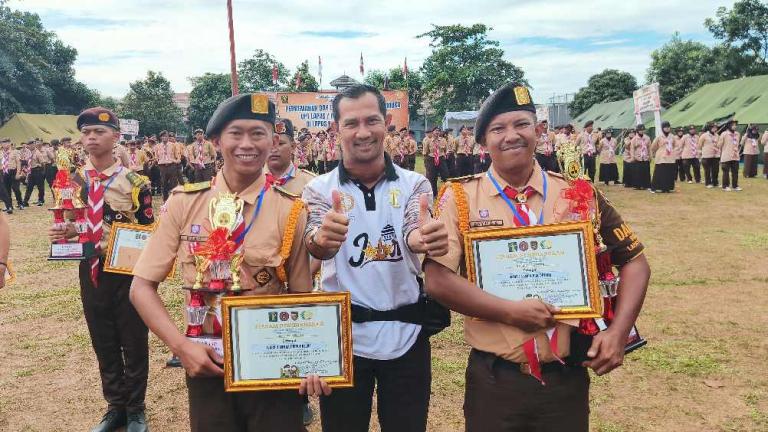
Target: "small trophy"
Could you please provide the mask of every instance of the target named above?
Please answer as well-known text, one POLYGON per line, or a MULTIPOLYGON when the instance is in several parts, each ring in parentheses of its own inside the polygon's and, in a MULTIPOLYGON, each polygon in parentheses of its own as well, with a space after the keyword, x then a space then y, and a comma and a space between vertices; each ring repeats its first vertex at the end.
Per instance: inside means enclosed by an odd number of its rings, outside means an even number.
POLYGON ((225 295, 234 295, 241 291, 240 272, 243 255, 237 236, 243 232, 243 220, 242 213, 244 202, 235 195, 230 193, 221 193, 210 201, 209 218, 212 230, 204 243, 195 244, 191 249, 195 261, 196 273, 194 285, 190 288, 190 298, 187 308, 188 325, 186 335, 191 341, 213 347, 222 356, 223 348, 221 344, 221 297, 225 295))
POLYGON ((74 225, 78 235, 77 241, 71 242, 65 238, 51 244, 49 260, 82 260, 93 256, 95 252, 95 246, 89 237, 86 218, 86 206, 80 198, 81 186, 71 178, 70 173, 71 162, 70 150, 61 147, 57 153, 57 172, 52 187, 56 206, 50 209, 53 213, 55 227, 62 228, 66 226, 65 213, 74 215, 74 225))

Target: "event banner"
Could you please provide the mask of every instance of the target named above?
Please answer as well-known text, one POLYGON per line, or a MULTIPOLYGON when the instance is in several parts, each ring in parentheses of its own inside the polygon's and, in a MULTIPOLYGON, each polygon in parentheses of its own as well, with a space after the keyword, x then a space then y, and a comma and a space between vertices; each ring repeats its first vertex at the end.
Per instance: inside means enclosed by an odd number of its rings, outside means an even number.
MULTIPOLYGON (((276 103, 278 117, 290 119, 297 130, 305 127, 314 132, 328 128, 333 120, 332 101, 336 95, 337 91, 324 91, 322 92, 301 92, 297 93, 281 92, 270 94, 270 98, 276 103)), ((409 126, 408 95, 406 90, 382 91, 385 98, 387 111, 392 117, 392 122, 398 129, 409 126)))

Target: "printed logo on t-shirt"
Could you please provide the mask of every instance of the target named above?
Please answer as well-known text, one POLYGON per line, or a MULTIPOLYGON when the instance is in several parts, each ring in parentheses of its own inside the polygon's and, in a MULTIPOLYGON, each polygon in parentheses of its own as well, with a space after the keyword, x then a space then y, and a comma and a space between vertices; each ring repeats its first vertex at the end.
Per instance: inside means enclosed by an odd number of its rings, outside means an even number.
POLYGON ((350 257, 348 261, 353 268, 361 268, 369 263, 378 261, 391 262, 401 261, 403 259, 401 249, 394 228, 388 224, 382 230, 378 240, 375 244, 371 242, 370 237, 368 233, 361 233, 352 241, 352 245, 360 251, 358 257, 350 257))

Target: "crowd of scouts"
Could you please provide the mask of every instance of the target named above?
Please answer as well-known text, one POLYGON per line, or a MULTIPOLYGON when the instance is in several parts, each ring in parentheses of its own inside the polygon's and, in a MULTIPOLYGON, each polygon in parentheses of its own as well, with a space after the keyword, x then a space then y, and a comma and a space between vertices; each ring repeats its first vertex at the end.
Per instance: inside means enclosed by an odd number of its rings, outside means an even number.
POLYGON ((741 191, 739 176, 740 161, 743 157, 743 177, 752 179, 758 175, 758 158, 762 147, 764 155, 762 176, 768 180, 768 129, 761 134, 757 125, 747 125, 743 134, 739 132, 738 121, 730 120, 721 125, 709 123, 700 128, 694 125, 672 128, 669 122, 661 122, 661 131, 653 140, 646 132, 644 125, 621 131, 614 137, 614 131, 595 129, 593 121, 586 121, 580 133, 575 133, 572 125, 558 126, 550 131, 545 121, 539 123, 539 138, 535 155, 541 166, 553 171, 558 172, 557 149, 568 143, 578 144, 582 153, 584 171, 594 183, 599 168, 598 181, 607 185, 622 184, 627 188, 666 193, 673 192, 676 181, 702 184, 702 169, 704 185, 708 188, 722 187, 723 191, 741 191), (623 159, 623 175, 620 182, 617 161, 618 156, 623 159), (718 180, 722 170, 722 183, 718 180), (651 168, 653 162, 653 175, 651 168))

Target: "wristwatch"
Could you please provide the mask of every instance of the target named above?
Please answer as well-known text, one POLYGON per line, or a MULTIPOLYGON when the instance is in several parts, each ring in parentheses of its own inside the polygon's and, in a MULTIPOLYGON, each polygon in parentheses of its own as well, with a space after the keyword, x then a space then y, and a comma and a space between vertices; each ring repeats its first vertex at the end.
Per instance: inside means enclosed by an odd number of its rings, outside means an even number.
POLYGON ((315 238, 316 235, 319 230, 319 226, 315 226, 308 234, 308 243, 312 246, 317 247, 321 247, 316 243, 315 238))

